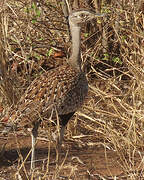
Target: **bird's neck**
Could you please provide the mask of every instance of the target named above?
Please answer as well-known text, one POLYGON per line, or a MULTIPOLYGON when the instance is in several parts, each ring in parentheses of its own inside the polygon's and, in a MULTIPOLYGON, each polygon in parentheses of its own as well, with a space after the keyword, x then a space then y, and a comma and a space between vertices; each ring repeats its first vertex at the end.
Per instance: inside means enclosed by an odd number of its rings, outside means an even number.
POLYGON ((81 58, 80 51, 81 41, 81 37, 80 35, 81 29, 80 27, 75 25, 71 23, 70 22, 70 26, 72 38, 72 53, 70 57, 69 62, 73 67, 74 68, 79 71, 81 71, 81 58))

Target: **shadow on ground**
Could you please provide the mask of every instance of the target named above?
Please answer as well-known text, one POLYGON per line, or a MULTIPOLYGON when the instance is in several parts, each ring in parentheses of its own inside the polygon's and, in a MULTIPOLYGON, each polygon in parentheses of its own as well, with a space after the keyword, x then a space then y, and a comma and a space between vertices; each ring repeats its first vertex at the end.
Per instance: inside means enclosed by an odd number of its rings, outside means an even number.
MULTIPOLYGON (((91 174, 94 178, 98 174, 102 176, 119 176, 123 171, 121 165, 118 163, 120 162, 116 153, 116 152, 109 150, 105 151, 105 149, 101 147, 94 146, 90 148, 86 147, 79 147, 73 142, 69 141, 65 141, 59 153, 60 165, 64 162, 63 167, 62 174, 68 174, 67 169, 73 169, 75 176, 79 173, 79 177, 88 177, 84 175, 91 174)), ((23 162, 24 161, 31 149, 31 137, 20 136, 16 138, 15 137, 11 137, 0 142, 0 147, 2 150, 2 145, 6 142, 5 150, 1 153, 0 162, 0 177, 6 178, 9 177, 14 177, 19 168, 23 171, 29 172, 30 168, 30 154, 22 168, 21 164, 23 158, 23 162)), ((40 171, 46 169, 47 164, 48 160, 48 142, 43 141, 39 139, 36 148, 36 157, 37 161, 36 164, 36 168, 40 171)), ((56 169, 56 162, 55 164, 56 156, 56 151, 53 143, 50 147, 49 168, 51 172, 56 169)), ((23 178, 26 179, 28 178, 23 178)))

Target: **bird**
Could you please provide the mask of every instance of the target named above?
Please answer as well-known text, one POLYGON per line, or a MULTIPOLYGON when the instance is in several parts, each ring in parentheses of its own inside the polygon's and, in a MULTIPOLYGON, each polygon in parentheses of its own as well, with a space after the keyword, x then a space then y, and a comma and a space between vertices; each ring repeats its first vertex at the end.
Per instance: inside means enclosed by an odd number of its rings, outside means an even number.
POLYGON ((32 138, 31 166, 31 170, 34 170, 35 166, 35 147, 36 141, 38 134, 38 129, 42 121, 48 122, 50 118, 55 119, 58 117, 59 123, 61 127, 58 139, 58 143, 61 144, 64 134, 65 128, 68 122, 72 117, 77 110, 77 109, 81 107, 88 93, 88 82, 85 74, 82 69, 81 64, 81 25, 97 17, 103 16, 103 14, 99 14, 89 10, 85 10, 81 9, 70 12, 68 19, 69 20, 70 30, 72 38, 72 47, 71 54, 66 64, 60 66, 54 69, 45 72, 34 80, 29 86, 25 92, 21 97, 18 103, 14 107, 10 107, 8 111, 6 116, 0 122, 6 125, 2 133, 8 132, 11 130, 17 130, 20 128, 32 128, 31 134, 32 138))

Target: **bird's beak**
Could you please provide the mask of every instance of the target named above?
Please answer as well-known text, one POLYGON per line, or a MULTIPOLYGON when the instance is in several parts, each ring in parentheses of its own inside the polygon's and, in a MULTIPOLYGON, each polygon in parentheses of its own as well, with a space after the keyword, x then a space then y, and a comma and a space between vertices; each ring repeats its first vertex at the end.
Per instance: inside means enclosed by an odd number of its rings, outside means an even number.
POLYGON ((96 13, 95 12, 94 17, 103 17, 107 14, 103 13, 96 13))
POLYGON ((93 13, 93 16, 92 16, 88 19, 91 20, 98 17, 103 17, 107 14, 101 13, 93 13))

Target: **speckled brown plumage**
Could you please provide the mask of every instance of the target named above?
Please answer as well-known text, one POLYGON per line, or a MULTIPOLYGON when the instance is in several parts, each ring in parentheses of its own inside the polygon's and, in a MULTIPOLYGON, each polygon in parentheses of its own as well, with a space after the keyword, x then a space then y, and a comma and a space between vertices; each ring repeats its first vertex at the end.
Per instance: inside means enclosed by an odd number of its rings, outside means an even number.
POLYGON ((8 112, 8 124, 13 124, 18 127, 32 127, 34 121, 40 120, 40 116, 46 120, 48 119, 51 113, 52 109, 52 108, 56 107, 56 109, 59 115, 65 115, 74 112, 81 106, 86 95, 87 95, 88 85, 85 75, 82 71, 78 71, 69 65, 64 65, 49 71, 40 76, 41 77, 36 78, 28 88, 14 109, 10 108, 8 112))

